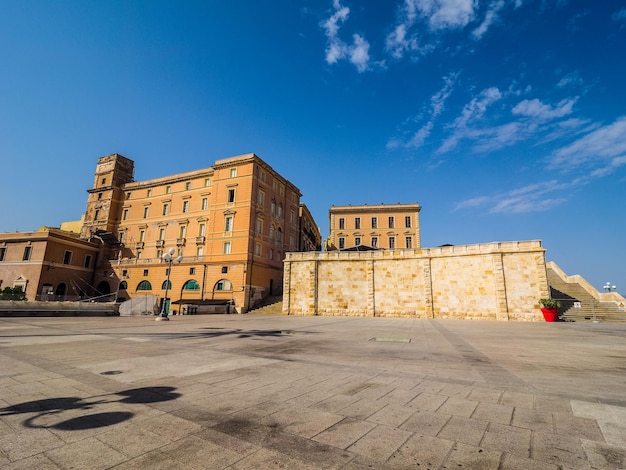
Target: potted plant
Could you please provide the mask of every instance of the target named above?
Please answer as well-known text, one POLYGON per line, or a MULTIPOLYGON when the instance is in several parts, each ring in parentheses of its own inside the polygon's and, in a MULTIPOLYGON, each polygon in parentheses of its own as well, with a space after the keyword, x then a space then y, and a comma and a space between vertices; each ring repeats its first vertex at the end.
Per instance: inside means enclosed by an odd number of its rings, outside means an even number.
POLYGON ((558 310, 561 306, 561 302, 557 300, 550 298, 543 298, 538 300, 542 306, 541 310, 543 315, 546 322, 556 322, 558 317, 558 310))

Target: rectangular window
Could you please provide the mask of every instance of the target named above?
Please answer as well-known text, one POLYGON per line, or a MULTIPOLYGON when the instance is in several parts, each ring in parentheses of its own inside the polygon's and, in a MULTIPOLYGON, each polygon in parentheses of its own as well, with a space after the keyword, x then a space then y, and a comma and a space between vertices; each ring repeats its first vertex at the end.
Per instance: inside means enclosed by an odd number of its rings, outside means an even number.
POLYGON ((98 193, 98 195, 97 199, 100 200, 102 199, 102 193, 98 193))
POLYGON ((159 240, 163 241, 165 238, 165 228, 160 228, 159 231, 159 236, 158 240, 159 240))
POLYGON ((148 218, 149 214, 149 206, 145 206, 143 212, 143 219, 148 218))
POLYGON ((211 184, 211 180, 210 178, 206 178, 204 181, 204 185, 205 187, 209 187, 211 184))
POLYGON ((194 267, 190 267, 189 273, 190 275, 194 275, 196 271, 196 268, 194 267))
POLYGON ((71 264, 72 255, 72 251, 66 250, 64 253, 63 263, 64 265, 68 265, 71 264))
POLYGON ((259 191, 257 197, 257 203, 261 206, 265 205, 264 204, 264 201, 265 195, 264 191, 260 190, 259 191))
POLYGON ((87 255, 85 256, 84 267, 86 268, 90 268, 91 266, 91 262, 92 258, 91 255, 87 255))
POLYGON ((122 220, 128 220, 129 211, 128 209, 124 209, 123 212, 122 220))
POLYGON ((405 239, 405 247, 408 249, 412 249, 412 237, 410 236, 406 236, 405 239))
POLYGON ((137 252, 137 259, 143 259, 143 254, 142 250, 138 249, 137 252))
POLYGON ((357 246, 361 245, 361 237, 355 237, 355 246, 357 246))
POLYGON ((371 220, 371 228, 377 228, 377 217, 372 217, 371 220))
POLYGON ((169 205, 168 203, 164 203, 163 205, 163 209, 162 214, 163 216, 167 216, 169 213, 169 205))
POLYGON ((224 241, 223 248, 223 253, 226 254, 230 254, 231 252, 231 242, 229 241, 225 242, 224 241))
POLYGON ((208 197, 207 199, 206 197, 202 199, 202 207, 201 205, 202 210, 207 210, 208 208, 208 197))
POLYGON ((0 261, 4 261, 6 254, 6 248, 2 247, 1 249, 0 247, 0 261))
POLYGON ((231 168, 230 171, 230 177, 233 178, 237 176, 237 168, 231 168))
POLYGON ((273 260, 274 258, 274 250, 272 249, 270 249, 269 255, 269 259, 273 260))
POLYGON ((345 238, 343 237, 339 237, 339 249, 341 250, 345 248, 345 238))
POLYGON ((127 192, 126 195, 126 199, 130 199, 131 197, 131 192, 127 192))
POLYGON ((409 216, 405 216, 405 226, 406 228, 410 228, 411 226, 411 217, 409 216))
POLYGON ((233 229, 233 217, 231 216, 225 218, 225 232, 231 232, 233 229))
POLYGON ((189 200, 184 200, 183 203, 182 212, 185 213, 189 212, 189 200))
POLYGON ((203 251, 204 247, 202 246, 198 246, 197 249, 197 255, 198 257, 202 257, 203 255, 203 251))
POLYGON ((186 237, 186 233, 187 227, 186 225, 181 225, 179 231, 179 238, 184 238, 186 237))
POLYGON ((389 216, 388 219, 388 227, 390 228, 394 228, 395 226, 395 220, 394 216, 389 216))
POLYGON ((148 189, 147 192, 147 197, 151 197, 152 195, 152 189, 148 189))
POLYGON ((146 277, 147 277, 149 273, 148 269, 144 269, 143 272, 143 276, 146 277))
POLYGON ((259 235, 261 235, 263 230, 263 220, 259 218, 258 218, 256 222, 256 233, 259 235))
POLYGON ((234 203, 235 201, 235 189, 228 189, 228 203, 234 203))
POLYGON ((144 242, 145 240, 145 230, 140 230, 139 235, 139 240, 140 242, 144 242))
POLYGON ((345 229, 345 218, 339 218, 339 229, 345 229))
POLYGON ((30 246, 26 246, 24 250, 23 257, 23 261, 27 261, 30 260, 32 252, 32 247, 30 246))
POLYGON ((167 185, 165 190, 166 192, 166 194, 170 194, 172 191, 171 185, 167 185))
POLYGON ((372 237, 371 238, 371 245, 373 248, 377 248, 378 246, 378 237, 374 236, 372 237))
POLYGON ((389 249, 391 250, 395 249, 395 238, 394 236, 390 236, 388 240, 389 244, 389 249))
POLYGON ((99 209, 96 209, 94 215, 94 219, 97 220, 99 219, 99 215, 100 211, 99 209))
POLYGON ((191 188, 191 182, 186 182, 185 184, 185 188, 186 190, 190 190, 191 188))
POLYGON ((295 221, 295 213, 292 209, 290 212, 290 222, 292 225, 295 221))
POLYGON ((360 229, 361 227, 361 219, 360 217, 356 217, 354 221, 355 223, 355 229, 360 229))
POLYGON ((255 254, 256 256, 260 256, 261 254, 261 245, 260 243, 256 243, 255 246, 255 254))
POLYGON ((199 223, 199 228, 198 235, 202 237, 203 236, 205 236, 206 232, 206 225, 205 223, 201 223, 200 225, 199 223))
POLYGON ((222 274, 227 274, 228 272, 228 267, 226 266, 222 266, 221 271, 222 274))

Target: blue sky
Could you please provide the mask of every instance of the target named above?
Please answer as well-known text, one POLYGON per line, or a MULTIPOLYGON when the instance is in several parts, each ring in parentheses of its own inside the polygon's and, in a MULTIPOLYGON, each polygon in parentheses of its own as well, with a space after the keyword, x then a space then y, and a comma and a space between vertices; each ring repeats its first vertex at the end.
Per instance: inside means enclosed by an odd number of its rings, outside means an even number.
POLYGON ((0 149, 4 169, 0 173, 0 232, 27 231, 81 217, 98 157, 117 152, 135 160, 137 181, 210 166, 217 159, 249 152, 256 153, 300 188, 325 237, 328 233, 328 210, 331 205, 420 202, 423 247, 541 238, 549 260, 555 261, 569 274, 581 274, 599 289, 607 280, 626 291, 626 86, 626 3, 615 0, 444 0, 366 1, 334 0, 126 1, 3 0, 0 5, 0 149))

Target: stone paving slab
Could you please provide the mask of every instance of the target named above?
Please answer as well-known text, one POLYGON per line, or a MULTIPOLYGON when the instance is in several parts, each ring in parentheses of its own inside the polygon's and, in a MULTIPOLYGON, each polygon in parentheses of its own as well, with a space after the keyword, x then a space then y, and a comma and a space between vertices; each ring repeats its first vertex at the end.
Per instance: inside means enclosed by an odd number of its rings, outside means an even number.
POLYGON ((626 324, 562 324, 377 318, 210 315, 173 317, 170 322, 155 322, 152 317, 0 318, 0 469, 227 469, 278 468, 319 469, 409 468, 544 469, 626 469, 626 377, 624 372, 626 324))

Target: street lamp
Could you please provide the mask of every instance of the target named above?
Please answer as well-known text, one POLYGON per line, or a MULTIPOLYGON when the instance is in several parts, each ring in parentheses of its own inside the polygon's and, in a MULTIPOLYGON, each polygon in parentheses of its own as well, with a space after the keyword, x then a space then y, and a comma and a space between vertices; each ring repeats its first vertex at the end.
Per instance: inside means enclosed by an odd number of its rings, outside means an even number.
POLYGON ((167 273, 167 277, 165 293, 165 297, 162 305, 160 315, 154 320, 159 321, 169 321, 167 309, 168 292, 170 284, 170 278, 171 268, 174 261, 180 262, 182 260, 182 256, 178 256, 178 257, 174 259, 173 256, 175 252, 175 248, 171 248, 170 250, 162 255, 162 258, 168 266, 167 273))
POLYGON ((610 282, 607 282, 603 287, 605 291, 609 292, 614 291, 616 290, 616 286, 611 284, 610 282))

